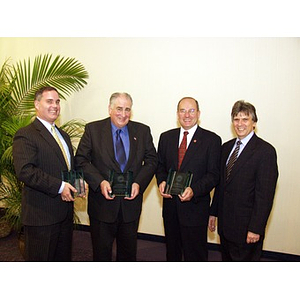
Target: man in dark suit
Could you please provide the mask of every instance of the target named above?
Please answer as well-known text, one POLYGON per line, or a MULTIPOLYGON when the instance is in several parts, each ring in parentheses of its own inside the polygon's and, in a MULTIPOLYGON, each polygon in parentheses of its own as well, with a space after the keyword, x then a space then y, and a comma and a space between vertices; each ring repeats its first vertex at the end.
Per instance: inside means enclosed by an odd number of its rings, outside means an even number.
POLYGON ((109 118, 93 122, 86 125, 85 131, 80 141, 75 158, 76 165, 83 168, 85 178, 89 186, 88 199, 88 210, 93 248, 93 261, 112 261, 112 247, 115 237, 117 244, 117 261, 135 261, 137 249, 137 232, 142 205, 143 195, 155 172, 157 164, 157 156, 149 127, 138 122, 130 121, 132 104, 132 97, 126 93, 113 93, 109 102, 109 118), (116 173, 125 173, 132 172, 131 194, 127 196, 115 195, 110 182, 110 175, 112 171, 116 173), (119 153, 119 144, 121 138, 122 145, 122 162, 119 153))
POLYGON ((44 87, 36 92, 34 102, 37 118, 28 126, 20 129, 14 136, 13 149, 13 156, 15 169, 18 179, 24 183, 22 202, 22 208, 21 219, 24 226, 25 240, 25 259, 29 261, 71 261, 71 255, 72 237, 73 229, 73 203, 74 199, 71 193, 77 191, 74 187, 68 183, 62 181, 62 172, 72 168, 73 164, 73 152, 71 142, 69 136, 63 131, 55 126, 55 122, 60 113, 60 100, 57 90, 53 87, 44 87), (55 133, 58 137, 64 149, 62 150, 55 138, 55 133), (55 131, 53 134, 51 130, 55 131))
POLYGON ((221 175, 220 184, 216 187, 210 212, 209 229, 214 232, 215 228, 216 215, 218 218, 218 231, 220 238, 223 261, 259 261, 261 256, 266 225, 272 207, 278 175, 277 160, 276 152, 273 146, 268 143, 257 136, 254 132, 257 121, 256 109, 252 104, 242 101, 237 101, 233 106, 231 114, 232 122, 237 138, 227 142, 222 146, 221 165, 221 175))
POLYGON ((221 140, 219 136, 198 126, 198 122, 200 115, 199 104, 194 98, 186 97, 179 101, 177 108, 177 115, 181 128, 172 129, 161 134, 158 147, 158 166, 156 176, 160 193, 163 197, 163 216, 165 232, 167 252, 167 261, 181 261, 183 255, 185 261, 207 261, 208 257, 207 242, 207 231, 210 201, 210 192, 217 184, 219 180, 219 165, 221 146, 221 140), (182 194, 176 195, 166 194, 165 190, 168 173, 170 169, 182 173, 191 172, 193 175, 190 187, 187 187, 182 194), (184 132, 188 132, 186 142, 186 151, 184 155, 180 153, 182 140, 184 140, 184 132))

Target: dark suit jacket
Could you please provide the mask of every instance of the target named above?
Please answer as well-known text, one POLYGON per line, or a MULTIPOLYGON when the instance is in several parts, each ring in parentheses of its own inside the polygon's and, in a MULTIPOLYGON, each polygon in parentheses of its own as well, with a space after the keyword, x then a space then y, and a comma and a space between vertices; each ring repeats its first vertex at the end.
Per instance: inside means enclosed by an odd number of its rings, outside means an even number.
MULTIPOLYGON (((60 148, 51 134, 39 120, 35 119, 32 124, 20 129, 14 136, 13 149, 13 156, 15 169, 18 179, 24 183, 22 199, 22 222, 24 225, 37 226, 51 225, 64 220, 68 213, 73 210, 73 203, 62 201, 61 196, 58 192, 62 182, 62 177, 61 172, 67 170, 67 166, 60 148)), ((70 151, 71 159, 71 166, 73 166, 73 150, 69 136, 63 131, 58 129, 66 142, 70 151)))
POLYGON ((246 240, 247 232, 250 231, 263 236, 268 218, 271 210, 278 176, 277 159, 276 152, 274 147, 254 134, 238 158, 232 170, 228 182, 225 181, 226 162, 235 142, 236 138, 227 142, 222 146, 221 165, 221 180, 215 191, 211 208, 211 215, 218 216, 218 232, 230 240, 237 243, 244 243, 246 240))
POLYGON ((130 145, 129 157, 124 172, 133 171, 133 182, 140 184, 140 193, 134 200, 125 200, 121 197, 117 197, 113 200, 107 200, 102 194, 100 188, 100 183, 104 180, 109 180, 109 173, 112 169, 116 172, 121 172, 119 165, 115 158, 113 140, 111 129, 111 121, 109 117, 103 120, 92 122, 86 125, 85 130, 78 147, 75 158, 76 165, 83 168, 85 179, 89 185, 88 200, 88 213, 91 218, 105 222, 111 223, 116 221, 120 207, 121 206, 124 222, 130 222, 139 218, 142 206, 143 193, 150 182, 155 172, 157 164, 157 157, 149 126, 133 121, 129 121, 128 126, 130 145))
MULTIPOLYGON (((211 190, 219 183, 219 170, 221 146, 221 138, 214 133, 204 129, 198 126, 198 127, 189 145, 180 168, 179 172, 193 172, 193 177, 191 187, 194 193, 192 200, 187 202, 181 202, 177 196, 173 196, 173 199, 164 199, 163 204, 163 217, 167 219, 176 208, 177 210, 180 223, 185 226, 192 226, 207 225, 209 213, 210 195, 211 190)), ((169 169, 177 170, 178 156, 178 148, 180 128, 176 128, 168 131, 161 134, 158 147, 158 154, 159 162, 156 176, 158 185, 163 181, 167 181, 167 177, 169 169)))

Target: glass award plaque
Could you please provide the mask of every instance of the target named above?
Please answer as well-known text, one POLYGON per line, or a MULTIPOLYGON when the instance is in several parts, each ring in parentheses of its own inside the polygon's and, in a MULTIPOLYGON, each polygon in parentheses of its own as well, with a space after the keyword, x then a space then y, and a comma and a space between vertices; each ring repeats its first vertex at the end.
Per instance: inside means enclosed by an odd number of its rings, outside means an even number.
POLYGON ((114 196, 119 196, 130 197, 131 195, 131 190, 133 178, 133 172, 129 171, 125 173, 118 173, 114 171, 110 171, 110 176, 109 180, 112 190, 111 196, 116 195, 114 196))
POLYGON ((172 170, 170 170, 168 174, 166 186, 164 192, 166 194, 175 195, 179 195, 183 193, 185 189, 191 185, 191 183, 193 175, 191 172, 183 173, 172 170))
POLYGON ((69 171, 63 171, 62 174, 62 180, 69 183, 74 187, 75 187, 77 191, 78 192, 74 193, 74 197, 81 197, 85 195, 85 185, 83 171, 81 170, 73 170, 69 171))

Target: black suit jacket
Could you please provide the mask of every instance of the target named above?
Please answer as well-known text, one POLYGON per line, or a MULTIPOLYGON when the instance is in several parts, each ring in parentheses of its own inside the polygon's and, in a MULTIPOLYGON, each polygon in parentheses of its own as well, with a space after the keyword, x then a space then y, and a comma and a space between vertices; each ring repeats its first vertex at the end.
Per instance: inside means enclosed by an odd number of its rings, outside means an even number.
POLYGON ((218 232, 230 240, 237 243, 244 243, 246 240, 248 230, 249 231, 263 236, 268 218, 272 207, 278 175, 277 160, 276 152, 274 147, 254 134, 238 158, 232 170, 228 182, 226 182, 226 162, 236 140, 235 138, 227 142, 222 146, 221 165, 221 180, 215 191, 211 208, 211 214, 218 217, 218 232))
MULTIPOLYGON (((62 182, 62 176, 61 172, 67 170, 67 166, 60 148, 53 136, 39 120, 35 119, 32 124, 20 129, 14 136, 13 147, 13 156, 15 169, 18 179, 24 183, 22 199, 22 211, 21 216, 23 225, 38 226, 51 225, 59 222, 65 219, 68 213, 73 210, 73 203, 62 201, 61 196, 58 192, 62 182)), ((69 136, 63 131, 58 129, 66 142, 68 146, 71 157, 71 166, 73 166, 73 150, 69 136)))
MULTIPOLYGON (((196 131, 189 145, 181 165, 180 172, 193 172, 193 177, 191 187, 194 193, 192 200, 187 202, 181 202, 179 198, 175 196, 171 199, 163 199, 163 216, 166 220, 176 208, 180 223, 185 226, 196 226, 203 225, 207 226, 209 212, 210 198, 210 192, 219 183, 219 170, 221 146, 221 138, 214 133, 204 129, 198 126, 196 131)), ((168 131, 161 134, 158 147, 158 155, 159 161, 156 176, 158 185, 163 181, 167 181, 167 177, 169 169, 177 170, 178 158, 178 148, 180 128, 176 128, 168 131)))
POLYGON ((103 120, 92 122, 86 125, 85 130, 78 147, 75 158, 76 166, 83 168, 85 179, 89 185, 88 202, 88 213, 91 218, 105 222, 111 223, 116 221, 121 205, 124 222, 130 222, 139 218, 142 206, 143 193, 150 182, 155 172, 157 164, 157 157, 149 126, 133 121, 129 121, 128 126, 130 145, 129 156, 124 172, 133 171, 133 182, 139 183, 140 189, 140 193, 134 200, 125 200, 121 197, 115 197, 114 200, 107 200, 102 194, 100 188, 100 183, 104 180, 109 180, 109 173, 112 169, 116 172, 121 172, 119 165, 115 158, 113 141, 110 117, 103 120))

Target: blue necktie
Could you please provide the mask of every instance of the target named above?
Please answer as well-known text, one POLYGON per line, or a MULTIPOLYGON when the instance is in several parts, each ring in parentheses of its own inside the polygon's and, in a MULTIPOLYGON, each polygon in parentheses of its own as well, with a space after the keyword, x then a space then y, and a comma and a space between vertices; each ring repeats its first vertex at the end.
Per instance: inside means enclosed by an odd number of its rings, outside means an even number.
POLYGON ((116 158, 119 164, 122 171, 123 173, 126 163, 126 156, 124 146, 120 135, 121 131, 121 129, 118 129, 116 132, 116 158))

